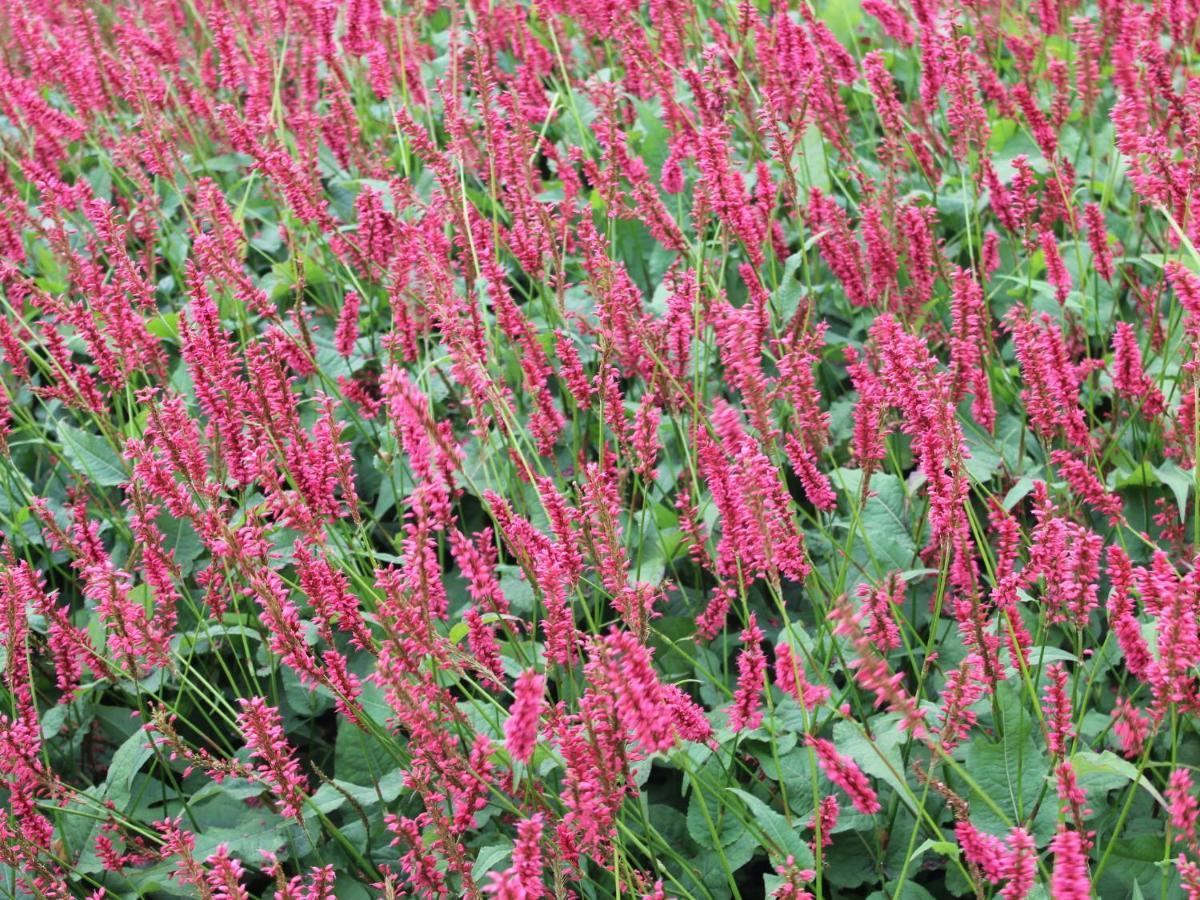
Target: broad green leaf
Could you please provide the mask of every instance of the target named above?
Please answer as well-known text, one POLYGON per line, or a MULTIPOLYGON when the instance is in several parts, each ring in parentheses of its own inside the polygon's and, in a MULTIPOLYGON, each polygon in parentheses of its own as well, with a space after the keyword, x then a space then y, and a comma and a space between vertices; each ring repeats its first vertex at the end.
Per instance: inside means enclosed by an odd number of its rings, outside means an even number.
POLYGON ((915 812, 917 807, 905 778, 906 767, 900 751, 908 736, 901 730, 898 718, 891 714, 872 719, 874 738, 868 738, 855 723, 843 720, 834 725, 834 742, 839 752, 852 758, 865 773, 881 780, 895 789, 900 799, 915 812))
POLYGON ((946 841, 936 841, 933 839, 925 839, 914 851, 910 858, 910 862, 918 858, 927 851, 932 851, 952 859, 958 859, 960 853, 960 849, 958 845, 952 842, 946 841))
POLYGON ((1003 742, 993 743, 987 736, 979 735, 966 749, 965 770, 985 796, 998 808, 999 813, 981 797, 970 791, 968 796, 972 820, 978 828, 992 834, 1005 834, 1015 823, 1029 828, 1040 846, 1045 845, 1053 835, 1057 819, 1056 801, 1052 791, 1044 792, 1052 766, 1050 759, 1034 739, 1031 731, 1015 727, 1006 731, 1003 742))
POLYGON ((720 853, 706 850, 691 861, 693 871, 716 896, 729 896, 730 881, 725 868, 735 874, 753 858, 758 848, 758 842, 748 830, 743 828, 739 836, 730 844, 723 847, 720 853))
POLYGON ((1186 520, 1189 493, 1192 488, 1194 480, 1194 470, 1182 470, 1174 460, 1166 460, 1154 469, 1163 483, 1170 488, 1174 495, 1179 511, 1181 522, 1186 520))
POLYGON ((322 813, 329 813, 352 801, 365 808, 381 803, 387 803, 395 799, 403 792, 405 775, 401 770, 395 770, 383 776, 374 786, 362 786, 339 780, 324 784, 312 795, 311 800, 322 813))
MULTIPOLYGON (((718 844, 723 847, 734 843, 745 834, 745 826, 731 811, 729 805, 712 796, 703 794, 701 788, 694 787, 690 796, 686 821, 689 836, 701 847, 712 849, 718 844)), ((706 765, 707 780, 712 781, 714 774, 721 772, 721 766, 706 765)))
POLYGON ((1009 511, 1026 496, 1034 488, 1034 479, 1027 477, 1022 477, 1017 482, 1006 494, 1002 504, 1005 510, 1009 511))
POLYGON ((193 564, 204 552, 204 546, 191 524, 185 519, 172 516, 165 512, 155 520, 155 524, 164 537, 164 549, 173 551, 175 561, 180 567, 185 576, 191 572, 193 564))
POLYGON ((801 144, 801 157, 800 168, 806 173, 808 186, 820 190, 824 193, 830 193, 831 183, 825 157, 825 143, 819 129, 814 125, 810 124, 805 130, 801 144))
POLYGON ((109 765, 105 783, 106 798, 116 805, 119 811, 130 798, 133 779, 142 766, 154 753, 147 735, 139 728, 116 750, 109 765))
POLYGON ((1000 469, 1003 464, 1003 459, 993 448, 988 441, 979 438, 974 435, 968 435, 966 441, 970 456, 965 459, 964 464, 971 479, 977 483, 985 483, 990 481, 1000 469))
POLYGON ((1090 791, 1105 791, 1121 787, 1127 783, 1135 781, 1149 793, 1164 809, 1169 808, 1166 800, 1145 775, 1140 774, 1138 768, 1131 762, 1118 756, 1110 750, 1099 752, 1084 750, 1071 755, 1071 763, 1081 786, 1090 791))
POLYGON ((730 792, 738 796, 746 805, 751 815, 751 824, 754 829, 760 831, 770 844, 772 858, 780 863, 790 856, 795 858, 796 864, 803 868, 812 864, 813 857, 807 843, 800 838, 795 829, 782 814, 778 813, 756 796, 740 789, 729 788, 730 792))
POLYGON ((473 880, 481 881, 489 871, 497 870, 501 862, 509 857, 512 851, 513 843, 505 841, 500 843, 490 844, 480 849, 476 855, 472 873, 473 880))
POLYGON ((869 895, 867 900, 935 900, 934 895, 920 885, 908 879, 902 885, 895 883, 887 885, 883 891, 876 891, 869 895))
MULTIPOLYGON (((855 531, 854 548, 855 559, 865 566, 871 565, 871 559, 880 574, 890 571, 911 569, 917 550, 909 529, 907 505, 903 486, 899 478, 889 473, 876 473, 869 481, 869 494, 862 506, 855 531)), ((834 483, 841 485, 846 494, 848 505, 852 508, 858 503, 862 474, 860 470, 840 469, 834 473, 834 483)), ((848 531, 853 520, 849 515, 838 524, 848 531)))
MULTIPOLYGON (((395 756, 384 747, 375 735, 358 727, 342 717, 339 721, 334 751, 334 775, 340 781, 366 786, 372 785, 383 778, 398 765, 395 756)), ((360 698, 364 710, 376 723, 383 724, 392 713, 380 688, 372 682, 364 681, 360 698)))
POLYGON ((55 426, 62 444, 62 454, 75 470, 99 486, 113 486, 125 483, 128 479, 128 474, 123 463, 109 444, 103 437, 82 431, 61 420, 55 426))

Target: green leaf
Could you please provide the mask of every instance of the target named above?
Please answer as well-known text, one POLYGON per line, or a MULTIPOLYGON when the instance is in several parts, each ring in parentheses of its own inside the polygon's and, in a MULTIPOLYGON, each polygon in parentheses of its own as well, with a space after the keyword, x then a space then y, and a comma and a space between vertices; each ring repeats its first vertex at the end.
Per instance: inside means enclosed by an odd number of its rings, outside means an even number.
POLYGON ((1184 895, 1179 889, 1178 874, 1174 866, 1169 867, 1170 878, 1166 881, 1163 876, 1163 838, 1161 834, 1138 834, 1125 836, 1114 842, 1108 864, 1093 888, 1097 897, 1132 897, 1134 885, 1140 885, 1144 895, 1155 897, 1180 897, 1184 895))
POLYGON ((814 125, 809 125, 804 132, 801 145, 801 164, 807 175, 808 187, 820 189, 823 193, 828 193, 831 189, 831 182, 826 163, 825 152, 825 143, 819 129, 814 125))
POLYGON ((1114 486, 1118 489, 1130 487, 1143 487, 1161 484, 1162 481, 1155 468, 1149 461, 1144 460, 1131 471, 1122 467, 1112 471, 1108 479, 1110 486, 1114 486))
POLYGON ((1006 511, 1010 511, 1018 503, 1034 488, 1034 479, 1026 476, 1019 479, 1015 485, 1007 492, 1003 501, 1003 506, 1006 511))
POLYGON ((110 445, 103 437, 82 431, 61 420, 55 426, 62 444, 62 455, 76 471, 86 476, 94 483, 101 486, 113 486, 125 483, 128 479, 128 474, 122 462, 110 445))
POLYGON ((728 790, 742 799, 751 814, 751 823, 770 843, 769 851, 772 858, 782 862, 789 856, 794 857, 797 865, 803 868, 813 865, 813 855, 806 842, 801 839, 794 828, 783 815, 774 810, 759 798, 748 792, 730 787, 728 790))
POLYGON ((1178 506, 1181 522, 1186 520, 1187 512, 1188 497, 1194 480, 1194 470, 1182 470, 1174 460, 1168 460, 1154 468, 1162 482, 1172 490, 1178 506))
POLYGON ((403 792, 405 775, 401 770, 395 770, 382 777, 374 786, 362 786, 338 780, 323 784, 312 796, 311 800, 322 813, 330 813, 351 800, 366 809, 380 802, 387 803, 395 799, 403 792))
POLYGON ((971 819, 977 827, 992 834, 1005 834, 1015 823, 1029 827, 1040 847, 1053 836, 1057 819, 1056 804, 1052 793, 1045 793, 1046 778, 1052 768, 1051 761, 1034 737, 1030 711, 1019 708, 1020 696, 1014 689, 1009 696, 1010 702, 1000 704, 1003 740, 997 744, 981 734, 967 746, 964 769, 978 787, 997 809, 978 796, 970 797, 971 819))
MULTIPOLYGON (((397 760, 381 743, 377 737, 343 718, 339 720, 335 746, 334 773, 339 781, 368 786, 380 780, 397 766, 397 760)), ((383 723, 393 712, 387 703, 383 691, 373 682, 365 680, 361 687, 360 701, 367 715, 377 723, 383 723)))
POLYGON ((157 318, 149 319, 146 323, 146 328, 154 336, 165 339, 178 340, 179 336, 178 320, 180 315, 176 312, 161 313, 157 318))
POLYGON ((911 881, 906 881, 901 885, 894 882, 887 885, 883 891, 876 891, 869 895, 867 900, 935 900, 934 896, 925 888, 911 881))
POLYGON ((518 566, 501 564, 496 567, 499 578, 499 585, 514 612, 521 614, 526 614, 532 610, 534 598, 533 586, 518 566))
MULTIPOLYGON (((688 834, 698 846, 712 850, 718 846, 725 847, 733 844, 747 832, 744 825, 732 814, 728 805, 710 796, 703 796, 700 788, 696 787, 692 792, 689 802, 686 821, 688 834)), ((711 773, 719 772, 721 767, 709 765, 705 768, 711 773)))
POLYGON ((932 839, 925 839, 914 851, 909 860, 911 862, 917 859, 924 853, 928 851, 932 851, 952 859, 958 859, 960 853, 960 849, 958 845, 952 842, 946 841, 936 841, 932 839))
POLYGON ((1084 750, 1075 753, 1071 758, 1071 764, 1081 785, 1089 791, 1106 791, 1122 787, 1127 783, 1136 782, 1141 786, 1165 809, 1169 806, 1161 794, 1133 763, 1118 756, 1110 750, 1099 752, 1084 750))
POLYGON ((977 483, 985 483, 990 481, 1000 469, 1003 464, 1003 459, 987 441, 976 439, 974 435, 967 435, 966 442, 970 455, 965 459, 964 464, 967 471, 972 480, 977 483))
POLYGON ((130 800, 133 779, 143 764, 155 753, 145 733, 139 729, 135 731, 115 752, 109 766, 105 782, 106 796, 119 810, 130 800))
MULTIPOLYGON (((791 796, 794 792, 811 788, 812 766, 810 751, 806 746, 797 746, 787 752, 778 754, 778 763, 775 755, 769 750, 754 753, 765 776, 774 781, 782 781, 788 792, 794 812, 796 799, 791 796)), ((793 702, 790 706, 798 710, 798 706, 793 702)), ((811 805, 811 797, 807 802, 811 805)), ((775 709, 778 714, 779 707, 775 709)))
POLYGON ((184 576, 191 572, 193 563, 204 553, 204 547, 198 535, 186 519, 174 517, 168 513, 164 513, 155 520, 155 524, 164 537, 164 549, 173 550, 175 561, 180 567, 184 576))
MULTIPOLYGON (((1079 663, 1078 659, 1074 654, 1056 647, 1046 646, 1035 646, 1030 649, 1025 658, 1027 666, 1032 669, 1040 665, 1046 665, 1056 662, 1066 662, 1079 663)), ((1020 675, 1019 668, 1006 647, 1002 655, 1006 662, 1006 667, 1010 677, 1019 679, 1020 675)))
MULTIPOLYGON (((903 484, 898 477, 887 473, 876 473, 869 481, 870 492, 864 503, 858 519, 854 543, 855 560, 864 566, 874 564, 881 574, 889 571, 910 569, 916 557, 916 547, 908 526, 908 512, 903 484)), ((840 469, 834 473, 834 482, 843 487, 852 508, 858 501, 862 475, 860 470, 840 469)), ((849 530, 852 519, 846 518, 840 524, 849 530)))
POLYGON ((774 294, 774 301, 782 321, 789 321, 794 315, 805 292, 805 288, 800 267, 804 263, 805 254, 801 252, 789 256, 784 264, 784 269, 779 281, 779 285, 774 294))
POLYGON ((748 863, 754 856, 758 846, 756 839, 748 830, 742 829, 738 838, 732 843, 723 847, 721 852, 704 852, 691 860, 694 871, 715 896, 730 896, 730 879, 726 872, 726 866, 731 873, 735 873, 748 863))
POLYGON ((499 863, 508 858, 511 853, 513 846, 510 841, 485 846, 478 851, 472 871, 473 880, 479 881, 489 872, 499 868, 499 863))
POLYGON ((864 772, 883 781, 896 790, 898 795, 915 813, 918 809, 904 778, 905 765, 900 751, 906 739, 906 733, 901 730, 898 717, 891 713, 872 720, 874 739, 868 738, 855 723, 843 720, 834 725, 834 741, 839 752, 852 758, 864 772))

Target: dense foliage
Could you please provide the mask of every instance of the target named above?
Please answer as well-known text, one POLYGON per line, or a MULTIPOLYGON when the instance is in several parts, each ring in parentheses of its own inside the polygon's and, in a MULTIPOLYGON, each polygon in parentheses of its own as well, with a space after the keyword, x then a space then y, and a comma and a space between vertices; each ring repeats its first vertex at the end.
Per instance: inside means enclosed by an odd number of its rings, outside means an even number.
POLYGON ((0 803, 0 883, 6 897, 191 897, 970 898, 1199 898, 1200 526, 1200 373, 1200 6, 1172 0, 828 0, 822 2, 240 0, 2 0, 0 13, 0 803))

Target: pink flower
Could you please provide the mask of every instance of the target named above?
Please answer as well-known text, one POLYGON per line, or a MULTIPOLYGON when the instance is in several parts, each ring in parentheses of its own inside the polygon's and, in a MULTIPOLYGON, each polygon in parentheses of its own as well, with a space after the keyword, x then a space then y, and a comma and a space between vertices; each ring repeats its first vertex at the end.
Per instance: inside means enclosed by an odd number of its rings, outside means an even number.
POLYGON ((819 764, 826 776, 846 793, 857 810, 863 814, 870 815, 879 811, 881 807, 876 793, 871 786, 868 778, 851 758, 839 754, 831 741, 807 735, 806 744, 815 750, 819 764))
POLYGON ((614 630, 597 644, 595 660, 606 680, 606 687, 613 695, 621 724, 632 733, 637 742, 647 754, 670 749, 676 742, 677 734, 672 713, 667 704, 670 697, 652 666, 651 653, 632 633, 614 630))
POLYGON ((1008 881, 999 894, 1004 900, 1024 900, 1033 888, 1036 882, 1038 857, 1037 846, 1032 836, 1024 828, 1015 827, 1011 830, 1008 840, 1009 851, 1003 866, 1003 877, 1008 881))
POLYGON ((765 655, 761 645, 764 635, 757 625, 755 615, 751 613, 750 620, 740 636, 743 646, 738 658, 738 683, 729 717, 730 728, 735 732, 757 728, 762 720, 761 701, 766 665, 765 655))
POLYGON ((901 716, 903 729, 910 731, 916 738, 927 734, 924 717, 926 711, 919 707, 903 685, 904 672, 891 672, 886 659, 882 657, 863 629, 863 613, 854 609, 849 603, 844 600, 835 605, 830 617, 835 621, 834 633, 849 637, 854 653, 848 663, 854 672, 854 678, 862 687, 875 693, 877 705, 884 706, 901 716))
POLYGON ((775 683, 780 689, 794 698, 808 711, 829 698, 829 689, 823 685, 814 685, 808 681, 803 661, 793 654, 791 646, 781 642, 775 649, 775 683))
POLYGON ((850 302, 853 306, 870 306, 871 296, 866 286, 865 271, 861 248, 851 230, 846 213, 837 203, 815 188, 810 193, 806 212, 809 228, 816 234, 820 234, 817 245, 823 258, 835 276, 840 280, 850 302))
POLYGON ((1065 302, 1072 288, 1072 279, 1064 264, 1059 252, 1057 239, 1051 231, 1043 230, 1039 236, 1039 243, 1044 255, 1047 281, 1054 287, 1056 298, 1061 305, 1065 302))
POLYGON ((1099 275, 1106 281, 1111 282, 1114 276, 1113 259, 1112 252, 1108 245, 1108 236, 1105 226, 1103 214, 1098 205, 1091 203, 1085 207, 1084 215, 1088 233, 1088 239, 1092 254, 1092 263, 1099 275))
POLYGON ((352 355, 358 335, 358 321, 360 305, 360 297, 355 291, 348 291, 345 295, 342 308, 339 315, 335 332, 335 347, 338 353, 344 357, 348 357, 352 355))
MULTIPOLYGON (((836 796, 831 794, 823 797, 807 823, 807 827, 820 834, 820 843, 822 847, 832 846, 833 841, 832 830, 836 827, 840 814, 840 807, 836 796)), ((813 848, 815 852, 816 836, 814 833, 813 848)))
POLYGON ((511 866, 502 873, 492 873, 490 883, 484 888, 485 892, 503 900, 538 900, 546 895, 542 880, 543 863, 540 844, 543 830, 543 815, 539 813, 517 825, 518 838, 513 849, 511 866))
POLYGON ((682 166, 675 152, 673 150, 664 161, 661 172, 661 187, 667 194, 677 194, 683 191, 685 178, 682 166))
MULTIPOLYGON (((861 224, 870 270, 870 279, 874 303, 882 304, 890 290, 894 292, 899 265, 896 251, 890 234, 884 223, 882 212, 878 205, 869 205, 864 208, 861 214, 861 224)), ((874 63, 873 59, 869 58, 869 62, 874 63)))
POLYGON ((1051 461, 1058 466, 1060 474, 1066 479, 1073 493, 1098 511, 1108 516, 1110 521, 1116 524, 1123 518, 1123 503, 1118 495, 1109 491, 1100 481, 1090 463, 1078 458, 1066 450, 1054 450, 1051 454, 1051 461))
POLYGON ((888 314, 877 317, 869 332, 877 359, 882 398, 886 404, 899 410, 903 429, 912 439, 913 452, 927 481, 926 488, 929 499, 929 541, 931 546, 941 547, 960 539, 967 527, 962 505, 967 501, 969 484, 964 465, 964 459, 970 455, 964 441, 961 424, 955 416, 950 376, 939 368, 925 338, 906 332, 896 317, 888 314))
POLYGON ((505 724, 506 747, 514 759, 527 764, 531 757, 538 738, 538 723, 544 704, 545 677, 533 670, 527 670, 518 677, 514 687, 515 699, 505 724))
POLYGON ((969 271, 958 268, 953 275, 952 336, 950 344, 952 380, 951 399, 956 404, 962 400, 968 390, 974 394, 973 413, 978 424, 990 431, 995 424, 995 410, 993 406, 986 357, 990 341, 990 312, 985 301, 981 285, 969 271))
POLYGON ((1184 855, 1180 854, 1175 860, 1177 869, 1179 872, 1187 900, 1200 900, 1200 866, 1188 860, 1184 855))
POLYGON ((635 462, 634 469, 646 482, 655 480, 657 459, 661 446, 658 434, 661 412, 651 395, 647 395, 643 400, 635 415, 632 443, 635 462))
POLYGON ((1054 861, 1050 890, 1053 900, 1091 900, 1092 895, 1091 884, 1081 836, 1076 832, 1061 825, 1051 844, 1054 861))
POLYGON ((1085 451, 1093 446, 1093 439, 1086 424, 1079 400, 1083 369, 1072 362, 1062 332, 1046 313, 1031 319, 1017 305, 1005 319, 1011 330, 1024 384, 1022 394, 1029 418, 1035 430, 1044 441, 1050 442, 1061 432, 1074 447, 1085 451))
POLYGON ((1175 836, 1175 841, 1194 841, 1197 821, 1200 817, 1200 804, 1194 792, 1193 779, 1189 769, 1178 767, 1171 772, 1166 793, 1172 828, 1178 832, 1175 836))
POLYGON ((284 732, 280 715, 277 709, 268 705, 262 697, 239 700, 242 710, 238 717, 238 724, 252 756, 260 761, 255 770, 258 777, 273 793, 283 814, 300 820, 309 786, 284 732))
POLYGON ((760 577, 774 580, 781 576, 801 583, 811 570, 805 555, 803 532, 796 525, 792 510, 793 505, 776 468, 763 452, 760 444, 745 431, 735 409, 719 400, 711 418, 720 443, 715 442, 702 431, 697 434, 699 470, 708 485, 721 516, 721 537, 717 550, 717 575, 735 584, 738 580, 760 577))
POLYGON ((223 843, 218 845, 215 852, 204 860, 205 864, 208 868, 205 878, 215 900, 249 900, 250 895, 241 882, 246 870, 238 859, 229 855, 229 846, 223 843))
POLYGON ((900 632, 896 623, 894 608, 903 602, 905 591, 905 583, 898 573, 890 573, 879 585, 873 586, 865 582, 859 585, 856 591, 858 598, 863 601, 862 608, 866 616, 865 633, 881 652, 885 653, 901 646, 900 632))
POLYGON ((1149 419, 1161 414, 1165 409, 1165 400, 1158 386, 1145 372, 1135 330, 1131 324, 1122 321, 1116 324, 1113 339, 1113 355, 1111 370, 1114 388, 1119 396, 1140 407, 1143 416, 1149 419))
MULTIPOLYGON (((1074 822, 1081 827, 1084 820, 1092 811, 1086 805, 1087 800, 1086 793, 1079 784, 1075 771, 1069 760, 1064 760, 1056 766, 1055 772, 1057 793, 1062 805, 1062 812, 1069 820, 1074 822)), ((1082 839, 1085 852, 1090 849, 1091 841, 1089 835, 1083 834, 1082 839)))
POLYGON ((1038 106, 1034 97, 1028 86, 1023 82, 1013 86, 1012 95, 1027 119, 1035 141, 1047 161, 1053 161, 1056 155, 1058 137, 1050 121, 1038 106))
POLYGON ((565 382, 576 405, 582 411, 590 407, 594 390, 585 372, 577 350, 570 334, 560 329, 555 332, 556 345, 559 362, 559 373, 561 378, 565 382))
POLYGON ((674 723, 679 735, 683 740, 702 743, 706 742, 711 738, 713 730, 702 707, 696 704, 687 693, 676 685, 666 684, 663 688, 665 701, 673 713, 674 723))
POLYGON ((947 675, 945 687, 942 692, 939 739, 943 747, 951 750, 967 735, 976 722, 976 713, 970 708, 984 695, 988 688, 981 660, 977 654, 971 652, 958 668, 947 675))
POLYGON ((1125 697, 1119 697, 1112 712, 1112 729, 1120 744, 1122 754, 1130 759, 1137 759, 1143 752, 1153 724, 1152 718, 1137 708, 1125 697))
POLYGON ((1061 757, 1065 754, 1068 746, 1075 735, 1072 719, 1071 701, 1067 690, 1068 682, 1068 674, 1061 664, 1052 664, 1046 668, 1047 683, 1043 702, 1047 723, 1047 747, 1054 756, 1061 757))
POLYGON ((955 827, 955 835, 967 861, 980 869, 986 878, 993 883, 999 882, 1004 876, 1005 866, 1010 856, 1002 840, 992 835, 978 831, 968 820, 960 820, 955 827))
POLYGON ((877 19, 888 36, 903 46, 911 46, 915 39, 914 31, 905 11, 883 0, 863 0, 862 10, 877 19))
POLYGON ((884 423, 888 404, 884 388, 868 357, 861 355, 849 344, 844 351, 852 384, 859 396, 854 408, 854 423, 852 443, 853 458, 860 468, 870 471, 886 457, 885 439, 891 429, 884 423))
POLYGON ((463 617, 468 626, 468 645, 480 666, 490 675, 494 684, 499 685, 504 675, 503 664, 494 629, 484 622, 477 608, 472 607, 464 612, 463 617))
POLYGON ((1098 604, 1098 576, 1103 539, 1093 531, 1060 515, 1058 509, 1050 499, 1044 483, 1036 482, 1033 493, 1037 524, 1034 528, 1028 563, 1022 573, 1022 581, 1033 585, 1039 577, 1044 580, 1043 599, 1050 622, 1070 622, 1079 627, 1085 626, 1092 611, 1098 604))
POLYGON ((815 871, 810 869, 801 869, 793 856, 789 855, 782 864, 776 866, 775 872, 782 879, 782 883, 772 891, 770 896, 779 900, 813 900, 813 894, 804 888, 805 884, 814 880, 816 876, 815 871))

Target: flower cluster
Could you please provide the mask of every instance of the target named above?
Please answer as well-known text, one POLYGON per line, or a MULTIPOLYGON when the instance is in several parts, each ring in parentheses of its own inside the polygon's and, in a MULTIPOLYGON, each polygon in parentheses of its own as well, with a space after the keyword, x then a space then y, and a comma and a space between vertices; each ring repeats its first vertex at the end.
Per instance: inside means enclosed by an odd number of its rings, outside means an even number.
POLYGON ((423 897, 1175 897, 1199 898, 1200 534, 1200 76, 1197 4, 1123 0, 875 0, 796 3, 322 0, 70 3, 25 0, 0 9, 0 877, 14 897, 423 897))

